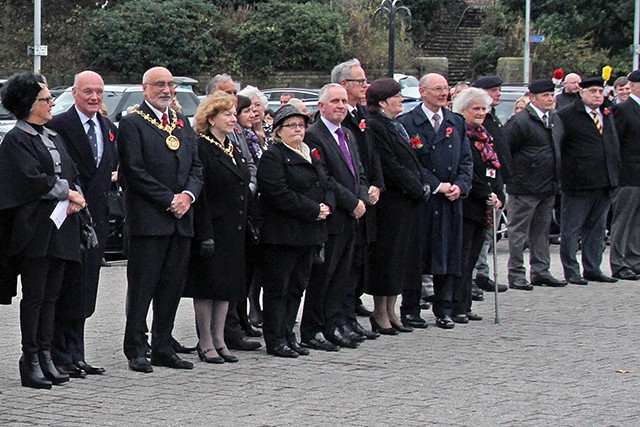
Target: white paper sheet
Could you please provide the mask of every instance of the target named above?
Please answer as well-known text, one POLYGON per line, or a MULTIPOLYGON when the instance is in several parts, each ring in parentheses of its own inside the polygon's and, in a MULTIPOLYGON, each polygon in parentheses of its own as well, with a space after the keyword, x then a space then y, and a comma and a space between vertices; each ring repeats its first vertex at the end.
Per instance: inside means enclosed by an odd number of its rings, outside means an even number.
POLYGON ((55 208, 50 216, 50 218, 54 223, 58 229, 59 229, 65 220, 67 216, 67 209, 70 203, 68 199, 66 200, 58 202, 55 208))

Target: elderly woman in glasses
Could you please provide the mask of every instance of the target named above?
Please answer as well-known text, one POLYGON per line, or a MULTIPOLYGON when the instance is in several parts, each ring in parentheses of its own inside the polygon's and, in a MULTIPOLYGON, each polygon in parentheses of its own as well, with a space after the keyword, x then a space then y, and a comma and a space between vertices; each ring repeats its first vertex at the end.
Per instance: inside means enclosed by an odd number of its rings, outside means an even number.
POLYGON ((327 178, 322 169, 318 152, 310 149, 303 141, 308 118, 292 105, 285 105, 276 112, 274 119, 274 145, 263 155, 257 174, 263 218, 261 240, 263 263, 262 285, 264 289, 263 332, 268 353, 276 356, 293 358, 310 354, 308 350, 300 346, 293 330, 301 299, 310 277, 315 248, 324 243, 327 237, 326 219, 331 213, 331 206, 335 205, 333 194, 329 189, 327 178))
POLYGON ((8 235, 2 242, 3 248, 20 275, 22 286, 22 299, 20 305, 20 318, 23 354, 19 363, 22 386, 48 389, 69 380, 68 374, 59 372, 55 367, 50 356, 56 302, 62 283, 65 266, 68 261, 80 262, 80 244, 78 212, 86 206, 85 199, 76 186, 77 172, 61 138, 44 125, 52 118, 53 99, 43 76, 25 72, 14 76, 8 80, 2 90, 2 104, 19 119, 14 128, 8 132, 0 147, 0 208, 3 220, 2 227, 8 235))
POLYGON ((476 88, 467 88, 460 92, 453 102, 453 111, 464 116, 467 135, 470 141, 473 163, 472 187, 467 198, 463 199, 462 283, 455 290, 454 300, 456 304, 452 319, 455 323, 467 323, 471 320, 482 320, 482 317, 471 311, 472 272, 482 248, 487 229, 493 226, 493 211, 500 208, 505 200, 500 161, 494 149, 493 138, 483 125, 486 114, 491 105, 491 99, 484 90, 476 88))

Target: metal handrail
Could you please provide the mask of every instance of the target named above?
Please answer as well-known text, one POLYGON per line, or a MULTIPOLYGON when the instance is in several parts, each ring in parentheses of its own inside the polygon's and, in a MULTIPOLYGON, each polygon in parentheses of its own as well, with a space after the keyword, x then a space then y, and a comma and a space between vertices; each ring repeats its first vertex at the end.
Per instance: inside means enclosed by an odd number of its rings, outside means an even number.
POLYGON ((469 10, 470 6, 467 5, 465 9, 462 13, 454 30, 451 36, 446 48, 446 52, 448 52, 455 37, 459 29, 463 19, 467 11, 469 10))

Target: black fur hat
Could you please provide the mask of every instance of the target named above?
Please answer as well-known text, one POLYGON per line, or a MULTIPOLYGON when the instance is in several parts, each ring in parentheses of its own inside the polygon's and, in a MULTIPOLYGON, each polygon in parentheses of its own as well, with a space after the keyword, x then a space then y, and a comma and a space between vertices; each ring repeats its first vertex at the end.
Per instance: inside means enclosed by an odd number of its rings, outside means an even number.
POLYGON ((46 79, 41 75, 36 74, 32 72, 23 72, 10 77, 5 83, 1 91, 2 105, 9 111, 16 116, 17 119, 22 120, 27 118, 40 92, 46 85, 46 79))

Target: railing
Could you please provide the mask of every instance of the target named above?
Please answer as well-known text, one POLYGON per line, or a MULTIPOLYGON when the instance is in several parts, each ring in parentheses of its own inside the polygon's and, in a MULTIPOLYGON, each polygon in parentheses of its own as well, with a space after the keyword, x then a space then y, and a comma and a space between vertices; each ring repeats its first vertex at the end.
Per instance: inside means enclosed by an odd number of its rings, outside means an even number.
POLYGON ((471 7, 467 6, 462 13, 452 34, 450 38, 445 51, 448 52, 450 51, 451 44, 455 38, 457 34, 465 15, 469 9, 471 7))

